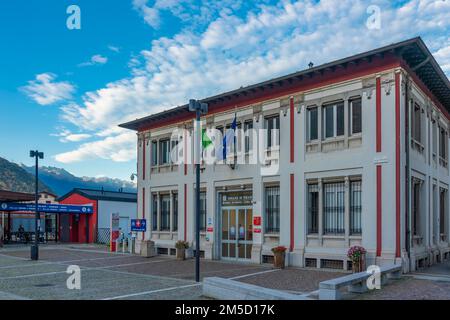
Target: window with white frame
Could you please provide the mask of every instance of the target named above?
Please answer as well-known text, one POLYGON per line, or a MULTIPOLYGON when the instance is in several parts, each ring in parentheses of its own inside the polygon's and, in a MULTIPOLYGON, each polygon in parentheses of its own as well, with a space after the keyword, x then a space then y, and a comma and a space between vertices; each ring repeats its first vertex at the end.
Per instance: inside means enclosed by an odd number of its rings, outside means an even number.
POLYGON ((151 144, 151 165, 153 166, 157 166, 158 164, 158 142, 155 140, 153 140, 151 144))
POLYGON ((345 182, 334 182, 332 183, 324 183, 324 203, 323 207, 324 219, 324 234, 345 234, 345 182))
POLYGON ((318 185, 319 184, 316 183, 312 184, 308 184, 308 234, 317 234, 319 229, 319 190, 318 185))
POLYGON ((421 107, 416 103, 415 102, 413 110, 412 122, 412 126, 411 130, 412 132, 412 138, 417 142, 421 143, 422 139, 421 138, 421 107))
POLYGON ((160 231, 170 231, 170 195, 168 194, 164 194, 166 195, 161 195, 160 200, 160 231))
POLYGON ((171 143, 171 148, 169 152, 170 159, 169 157, 170 164, 171 163, 178 164, 178 149, 179 141, 177 140, 171 140, 170 145, 171 143))
POLYGON ((159 164, 162 165, 166 165, 170 163, 170 139, 159 140, 159 146, 160 160, 159 164))
POLYGON ((440 202, 439 223, 439 232, 442 240, 445 241, 446 229, 446 225, 448 220, 447 201, 448 194, 447 189, 443 188, 440 188, 440 202))
POLYGON ((266 147, 269 149, 272 147, 279 146, 280 140, 280 119, 278 115, 275 116, 265 117, 265 128, 267 131, 266 147))
POLYGON ((361 181, 351 181, 350 184, 350 235, 360 235, 362 232, 361 216, 362 210, 362 194, 361 181))
POLYGON ((349 121, 350 127, 350 133, 351 135, 358 134, 362 132, 362 101, 360 97, 356 98, 353 98, 349 100, 349 105, 350 111, 349 109, 350 123, 349 121))
POLYGON ((247 153, 251 150, 253 141, 253 136, 252 132, 253 126, 253 121, 251 120, 244 122, 244 130, 245 140, 244 138, 245 144, 245 153, 247 153))
POLYGON ((323 136, 325 139, 332 138, 344 135, 344 128, 345 124, 344 117, 344 101, 323 105, 323 115, 322 117, 323 121, 323 136))
POLYGON ((265 233, 279 233, 280 229, 280 186, 269 186, 265 188, 265 233))
POLYGON ((412 216, 413 222, 412 220, 413 228, 413 235, 416 236, 421 236, 420 218, 421 214, 420 203, 421 205, 421 182, 415 179, 412 182, 412 216))
POLYGON ((307 118, 308 124, 307 122, 308 132, 308 141, 314 141, 318 139, 318 107, 308 107, 307 112, 307 118))
POLYGON ((441 161, 440 160, 442 166, 446 167, 447 165, 447 144, 448 142, 447 131, 443 128, 439 126, 440 130, 439 147, 439 154, 441 161))
POLYGON ((152 197, 152 229, 153 231, 157 231, 158 229, 157 221, 158 217, 158 198, 157 194, 153 194, 152 197))
POLYGON ((173 193, 173 231, 177 231, 178 229, 178 195, 177 193, 173 193))

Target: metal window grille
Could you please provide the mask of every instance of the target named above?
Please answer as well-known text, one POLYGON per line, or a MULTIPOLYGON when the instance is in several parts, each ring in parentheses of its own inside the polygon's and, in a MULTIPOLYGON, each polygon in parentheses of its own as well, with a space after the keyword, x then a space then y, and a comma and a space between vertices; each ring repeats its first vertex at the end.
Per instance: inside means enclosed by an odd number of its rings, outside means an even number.
POLYGON ((165 195, 161 196, 161 224, 160 231, 170 231, 170 195, 165 195))
POLYGON ((344 199, 345 191, 345 186, 344 182, 339 182, 337 183, 330 183, 324 184, 324 205, 323 209, 324 215, 324 234, 345 234, 345 203, 344 199))
POLYGON ((155 193, 152 197, 152 229, 153 231, 157 231, 157 214, 158 216, 157 207, 158 205, 157 196, 155 193))
POLYGON ((319 192, 318 185, 316 184, 309 184, 308 187, 308 234, 317 234, 318 232, 318 224, 319 204, 319 192))
POLYGON ((265 227, 266 225, 265 231, 268 233, 278 233, 280 230, 280 218, 279 214, 280 204, 280 190, 279 186, 274 186, 270 187, 265 187, 265 200, 266 220, 265 227))
POLYGON ((179 194, 175 193, 173 195, 173 207, 174 205, 173 212, 173 231, 177 231, 178 229, 178 195, 179 194))
POLYGON ((419 222, 420 216, 419 218, 420 213, 419 204, 420 206, 419 200, 420 202, 420 183, 416 182, 413 182, 413 202, 412 200, 413 206, 413 234, 415 235, 419 235, 419 222))
POLYGON ((446 205, 447 193, 446 189, 442 188, 440 190, 440 224, 439 231, 440 229, 440 234, 445 234, 445 225, 447 221, 446 216, 446 205))
POLYGON ((361 234, 362 232, 361 222, 362 206, 362 200, 361 198, 362 194, 361 181, 352 181, 350 184, 350 234, 361 234))

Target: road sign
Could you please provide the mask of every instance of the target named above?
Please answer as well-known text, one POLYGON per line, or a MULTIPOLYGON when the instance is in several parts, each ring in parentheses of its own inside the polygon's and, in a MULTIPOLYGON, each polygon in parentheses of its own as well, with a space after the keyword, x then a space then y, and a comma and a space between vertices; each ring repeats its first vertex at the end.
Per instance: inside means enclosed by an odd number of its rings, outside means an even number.
POLYGON ((136 232, 146 232, 146 219, 131 219, 131 231, 136 232))
MULTIPOLYGON (((72 205, 50 204, 38 204, 38 212, 52 213, 65 214, 63 213, 82 214, 93 214, 93 205, 72 205)), ((10 212, 12 211, 29 212, 35 212, 35 203, 8 203, 4 202, 0 204, 0 211, 6 211, 10 212)))

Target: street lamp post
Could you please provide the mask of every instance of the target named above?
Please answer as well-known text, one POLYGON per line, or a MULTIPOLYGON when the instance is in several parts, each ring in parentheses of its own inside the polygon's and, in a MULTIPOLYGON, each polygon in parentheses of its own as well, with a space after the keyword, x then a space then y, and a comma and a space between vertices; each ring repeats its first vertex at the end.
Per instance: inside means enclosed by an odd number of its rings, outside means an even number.
POLYGON ((44 157, 44 153, 37 150, 35 151, 30 151, 30 157, 34 157, 35 159, 35 238, 34 245, 31 246, 31 259, 34 260, 38 260, 39 258, 39 239, 40 219, 40 215, 38 209, 38 197, 39 199, 38 190, 38 165, 39 159, 43 159, 44 157))
POLYGON ((196 260, 195 269, 195 276, 196 282, 200 282, 200 170, 201 138, 202 134, 199 132, 200 128, 200 118, 202 114, 206 114, 208 111, 208 104, 195 100, 191 99, 189 102, 189 111, 196 112, 196 132, 194 145, 195 155, 194 157, 196 169, 196 229, 195 227, 196 233, 195 241, 196 243, 196 251, 195 256, 196 260))

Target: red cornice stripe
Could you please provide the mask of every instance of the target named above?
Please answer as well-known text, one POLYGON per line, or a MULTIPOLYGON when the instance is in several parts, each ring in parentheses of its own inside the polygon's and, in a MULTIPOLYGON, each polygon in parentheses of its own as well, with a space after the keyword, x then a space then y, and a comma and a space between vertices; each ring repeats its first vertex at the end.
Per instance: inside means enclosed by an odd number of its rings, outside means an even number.
POLYGON ((376 81, 376 152, 381 152, 382 144, 382 131, 381 133, 382 127, 382 114, 381 93, 381 78, 377 76, 376 81))
MULTIPOLYGON (((284 96, 306 91, 333 84, 382 72, 389 69, 395 68, 400 66, 400 60, 393 55, 387 55, 383 58, 374 58, 372 62, 362 62, 357 65, 350 65, 345 68, 339 68, 335 71, 325 71, 322 76, 318 74, 310 78, 306 77, 299 82, 294 81, 290 84, 272 89, 268 89, 244 96, 233 99, 227 100, 223 102, 210 105, 210 110, 207 116, 233 109, 245 107, 254 104, 273 99, 279 98, 284 96)), ((194 115, 189 112, 161 120, 152 125, 142 126, 139 130, 139 132, 162 127, 194 119, 194 115)))
POLYGON ((382 248, 382 166, 377 164, 376 169, 376 224, 376 255, 377 257, 381 256, 382 248))
POLYGON ((400 257, 400 245, 401 247, 400 238, 400 184, 400 124, 400 77, 400 73, 396 73, 395 76, 395 144, 396 154, 395 152, 396 160, 396 257, 400 257))

